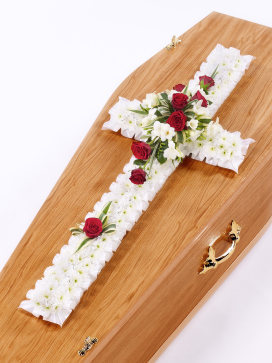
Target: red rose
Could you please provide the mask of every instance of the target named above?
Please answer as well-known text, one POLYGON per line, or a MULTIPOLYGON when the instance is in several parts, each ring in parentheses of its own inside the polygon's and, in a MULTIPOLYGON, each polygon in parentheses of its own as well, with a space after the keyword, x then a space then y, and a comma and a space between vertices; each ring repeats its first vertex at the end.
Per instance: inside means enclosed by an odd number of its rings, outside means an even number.
POLYGON ((181 131, 184 129, 186 121, 186 117, 184 113, 181 111, 176 111, 172 113, 167 120, 167 123, 177 131, 181 131))
POLYGON ((143 184, 146 180, 146 173, 143 169, 140 168, 132 170, 130 178, 129 178, 131 182, 138 185, 143 184))
POLYGON ((186 86, 182 84, 178 84, 174 86, 173 89, 179 92, 183 92, 182 91, 185 87, 186 86))
POLYGON ((150 157, 151 151, 152 151, 150 145, 144 142, 133 142, 131 146, 131 151, 132 149, 133 154, 137 159, 146 160, 150 157))
POLYGON ((98 218, 87 218, 85 222, 85 224, 83 230, 87 237, 92 238, 94 238, 100 235, 101 234, 103 229, 101 220, 98 218))
POLYGON ((174 93, 172 99, 172 106, 173 106, 175 110, 180 110, 184 108, 187 105, 188 101, 188 96, 182 93, 174 93))
POLYGON ((210 87, 214 86, 215 82, 214 82, 213 78, 206 75, 202 76, 200 76, 199 78, 200 82, 200 84, 202 80, 205 87, 206 85, 206 89, 208 89, 210 87))
POLYGON ((202 100, 202 102, 201 106, 203 107, 207 107, 208 105, 208 103, 206 99, 200 92, 201 91, 197 91, 195 95, 190 99, 193 100, 202 100))

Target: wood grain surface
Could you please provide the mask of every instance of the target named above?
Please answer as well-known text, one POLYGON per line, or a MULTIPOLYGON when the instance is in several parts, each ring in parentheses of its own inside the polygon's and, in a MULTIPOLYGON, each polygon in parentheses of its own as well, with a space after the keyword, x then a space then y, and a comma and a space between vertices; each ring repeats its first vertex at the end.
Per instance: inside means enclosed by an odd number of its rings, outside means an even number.
POLYGON ((131 74, 116 90, 105 106, 1 273, 0 280, 0 362, 73 362, 82 361, 105 362, 146 362, 206 295, 255 237, 272 215, 271 177, 272 125, 271 121, 272 87, 272 29, 218 13, 212 13, 182 36, 182 43, 173 51, 162 50, 131 74), (17 308, 27 292, 43 274, 44 269, 51 264, 53 257, 69 239, 69 227, 80 221, 108 189, 130 158, 130 140, 109 131, 101 131, 102 124, 108 119, 108 110, 117 100, 118 96, 141 99, 149 92, 166 90, 177 83, 187 83, 217 43, 238 48, 245 54, 255 55, 256 59, 218 113, 223 126, 230 131, 240 130, 243 138, 252 137, 257 142, 250 146, 246 159, 240 168, 238 175, 231 171, 188 159, 177 168, 134 227, 126 236, 118 250, 83 297, 81 301, 62 328, 43 321, 17 308), (226 230, 227 225, 233 217, 242 226, 241 239, 234 255, 226 262, 205 275, 198 275, 202 259, 211 240, 226 230), (87 335, 98 337, 99 342, 83 359, 76 354, 87 335))

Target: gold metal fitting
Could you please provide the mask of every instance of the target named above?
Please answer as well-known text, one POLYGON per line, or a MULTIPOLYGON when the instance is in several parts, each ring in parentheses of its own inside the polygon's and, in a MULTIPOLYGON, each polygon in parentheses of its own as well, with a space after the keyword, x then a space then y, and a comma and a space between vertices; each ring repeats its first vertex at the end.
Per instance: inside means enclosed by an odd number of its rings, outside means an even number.
POLYGON ((174 35, 173 36, 171 41, 166 47, 166 49, 169 50, 173 48, 177 48, 176 47, 180 42, 181 44, 181 40, 174 35))
POLYGON ((84 347, 78 351, 78 353, 80 356, 84 356, 88 350, 90 350, 94 344, 95 344, 99 341, 98 340, 96 337, 92 338, 89 335, 84 341, 84 347))
POLYGON ((241 227, 233 220, 232 219, 231 225, 231 229, 229 233, 228 234, 228 241, 232 243, 228 250, 225 253, 218 257, 215 256, 215 250, 213 246, 216 242, 223 239, 221 235, 216 241, 215 240, 211 246, 209 246, 208 256, 203 265, 203 268, 200 274, 204 274, 209 271, 209 270, 214 269, 220 264, 227 260, 233 253, 235 249, 237 244, 240 240, 240 235, 241 227))

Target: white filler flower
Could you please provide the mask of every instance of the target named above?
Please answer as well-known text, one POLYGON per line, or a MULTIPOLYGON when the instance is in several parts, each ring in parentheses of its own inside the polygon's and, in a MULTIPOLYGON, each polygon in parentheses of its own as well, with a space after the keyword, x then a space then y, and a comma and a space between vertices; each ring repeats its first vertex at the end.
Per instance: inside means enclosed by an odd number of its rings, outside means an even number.
POLYGON ((159 99, 158 95, 155 93, 148 93, 150 94, 146 94, 146 98, 143 101, 143 103, 146 107, 151 108, 158 106, 160 102, 159 99))
POLYGON ((164 152, 164 157, 167 159, 175 160, 178 157, 184 158, 184 154, 179 150, 175 148, 175 144, 172 140, 168 142, 168 147, 164 152))
POLYGON ((168 124, 166 123, 161 123, 158 121, 157 120, 154 124, 154 127, 152 133, 152 138, 158 137, 162 140, 161 141, 171 140, 175 135, 175 129, 168 124))
POLYGON ((196 130, 198 126, 198 120, 194 119, 192 119, 186 123, 186 126, 191 128, 192 130, 196 130))

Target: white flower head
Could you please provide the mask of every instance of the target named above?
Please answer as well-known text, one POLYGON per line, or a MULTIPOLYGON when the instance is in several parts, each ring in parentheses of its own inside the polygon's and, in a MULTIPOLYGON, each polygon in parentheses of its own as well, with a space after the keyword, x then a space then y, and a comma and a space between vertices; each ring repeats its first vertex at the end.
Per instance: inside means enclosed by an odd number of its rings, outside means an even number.
POLYGON ((152 124, 153 120, 149 115, 145 117, 142 119, 141 125, 142 127, 146 127, 152 124))
POLYGON ((186 126, 191 128, 192 130, 196 130, 198 126, 198 120, 194 119, 192 119, 186 123, 186 126))
POLYGON ((146 107, 150 108, 153 108, 159 105, 159 103, 160 103, 158 94, 154 93, 150 93, 148 95, 147 93, 145 100, 144 98, 143 103, 146 107))
POLYGON ((174 160, 178 157, 184 158, 184 155, 180 150, 176 149, 175 144, 172 140, 168 142, 168 147, 164 152, 164 157, 168 159, 174 160))
POLYGON ((219 123, 219 118, 217 118, 215 122, 211 121, 208 125, 207 130, 207 135, 212 137, 216 136, 222 132, 223 130, 222 126, 219 123))
MULTIPOLYGON (((209 117, 208 111, 206 107, 202 107, 202 102, 203 102, 202 100, 198 100, 198 101, 193 103, 193 113, 194 111, 197 115, 201 115, 204 116, 209 117)), ((206 96, 205 98, 207 98, 206 96)))
POLYGON ((161 141, 171 140, 174 137, 175 133, 175 129, 168 124, 166 123, 161 123, 158 121, 157 120, 154 124, 154 127, 152 133, 152 138, 158 137, 162 140, 161 141))
POLYGON ((155 108, 151 108, 149 111, 148 115, 143 118, 142 121, 141 126, 144 127, 148 126, 158 117, 155 114, 156 110, 155 108))
POLYGON ((194 142, 195 141, 196 141, 202 132, 201 130, 194 130, 190 131, 190 140, 194 142))

